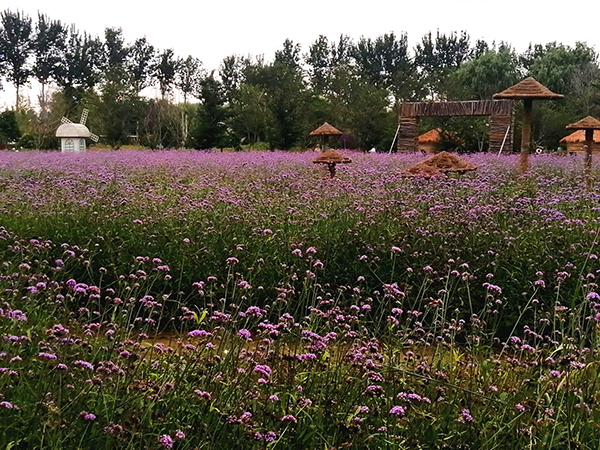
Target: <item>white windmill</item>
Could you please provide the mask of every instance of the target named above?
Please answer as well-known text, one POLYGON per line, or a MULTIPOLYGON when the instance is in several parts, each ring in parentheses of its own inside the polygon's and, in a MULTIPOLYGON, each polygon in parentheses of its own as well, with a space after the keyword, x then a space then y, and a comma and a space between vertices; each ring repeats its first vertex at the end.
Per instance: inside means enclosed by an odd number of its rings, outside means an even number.
POLYGON ((86 137, 97 143, 100 137, 90 132, 89 130, 85 125, 89 113, 89 109, 83 109, 80 123, 74 123, 64 116, 61 120, 62 123, 56 131, 56 137, 61 139, 61 152, 80 152, 86 150, 86 137))

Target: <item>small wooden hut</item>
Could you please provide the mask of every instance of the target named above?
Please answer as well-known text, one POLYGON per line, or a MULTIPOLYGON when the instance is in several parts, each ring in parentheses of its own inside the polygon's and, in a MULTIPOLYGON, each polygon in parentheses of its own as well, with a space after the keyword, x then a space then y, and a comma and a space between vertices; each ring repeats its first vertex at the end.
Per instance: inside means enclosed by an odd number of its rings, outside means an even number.
POLYGON ((418 146, 418 150, 425 153, 434 154, 438 153, 443 150, 442 145, 445 140, 455 143, 457 146, 463 143, 463 141, 459 136, 454 133, 442 130, 441 128, 436 128, 418 136, 417 140, 418 146))
MULTIPOLYGON (((566 146, 566 151, 569 153, 581 153, 584 151, 583 147, 585 143, 586 139, 585 134, 585 130, 579 130, 572 133, 560 140, 560 144, 566 146)), ((600 144, 600 130, 595 130, 593 136, 593 140, 595 144, 600 144)), ((600 146, 595 145, 593 151, 596 152, 600 152, 600 146)))
POLYGON ((572 130, 583 130, 585 133, 585 144, 584 142, 585 153, 584 174, 587 187, 591 188, 593 183, 592 174, 592 154, 594 146, 594 132, 600 129, 600 121, 592 116, 588 116, 579 121, 568 125, 566 128, 572 130))
POLYGON ((417 139, 418 147, 419 151, 433 154, 438 153, 441 149, 441 145, 443 140, 441 132, 441 129, 437 128, 420 135, 417 139))

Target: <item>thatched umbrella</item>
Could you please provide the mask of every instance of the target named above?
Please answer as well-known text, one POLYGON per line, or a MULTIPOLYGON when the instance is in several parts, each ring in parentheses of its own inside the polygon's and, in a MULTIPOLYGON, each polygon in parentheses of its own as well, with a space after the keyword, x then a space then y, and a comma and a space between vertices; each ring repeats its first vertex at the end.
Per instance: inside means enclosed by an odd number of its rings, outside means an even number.
POLYGON ((343 133, 328 123, 326 122, 320 126, 316 129, 311 132, 309 136, 322 136, 323 140, 324 150, 328 149, 327 148, 328 142, 330 136, 341 136, 343 133))
POLYGON ((313 163, 318 164, 327 164, 330 174, 330 178, 334 178, 336 171, 336 164, 341 163, 351 163, 351 159, 345 156, 339 152, 335 150, 327 150, 314 160, 313 163))
POLYGON ((592 166, 592 152, 594 144, 594 130, 600 130, 600 121, 590 116, 589 116, 579 121, 566 126, 567 129, 580 130, 585 130, 585 146, 586 152, 584 170, 587 187, 590 187, 592 182, 591 178, 592 166))
POLYGON ((493 95, 494 99, 524 100, 524 114, 522 131, 520 160, 518 169, 520 174, 528 172, 528 157, 530 152, 531 142, 531 126, 532 104, 533 100, 545 100, 562 99, 563 95, 554 93, 533 78, 529 77, 501 92, 493 95))

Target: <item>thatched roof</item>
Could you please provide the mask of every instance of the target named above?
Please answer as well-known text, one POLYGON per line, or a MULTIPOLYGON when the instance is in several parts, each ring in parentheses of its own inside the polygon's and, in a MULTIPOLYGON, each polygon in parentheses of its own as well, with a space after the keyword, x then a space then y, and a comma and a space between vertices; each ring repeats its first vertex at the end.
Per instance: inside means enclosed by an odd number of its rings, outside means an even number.
POLYGON ((440 128, 436 128, 418 136, 417 140, 419 144, 437 143, 441 143, 444 139, 452 141, 456 143, 461 143, 463 142, 461 138, 453 132, 445 131, 440 128))
POLYGON ((429 168, 423 168, 412 166, 400 172, 400 176, 404 177, 425 178, 435 178, 446 177, 445 173, 441 172, 441 171, 429 168))
POLYGON ((313 163, 329 164, 334 163, 350 163, 351 159, 345 156, 341 153, 335 150, 327 150, 314 160, 313 159, 313 163))
POLYGON ((456 155, 446 152, 441 152, 429 158, 414 165, 412 168, 428 170, 428 171, 435 170, 445 173, 450 172, 462 172, 471 171, 477 169, 477 166, 456 155))
POLYGON ((425 133, 420 135, 417 139, 418 143, 422 144, 429 143, 441 143, 442 141, 441 129, 437 128, 438 129, 433 129, 425 133))
POLYGON ((563 98, 563 95, 554 93, 533 78, 529 77, 501 92, 493 95, 493 99, 511 99, 515 100, 520 99, 530 99, 534 100, 536 99, 540 100, 545 99, 559 99, 563 98))
POLYGON ((330 135, 340 135, 344 134, 342 132, 326 122, 310 133, 311 136, 330 135))
POLYGON ((587 116, 587 117, 577 122, 567 125, 566 129, 587 130, 600 130, 600 121, 595 118, 591 116, 587 116))
MULTIPOLYGON (((560 144, 564 144, 585 143, 585 130, 579 130, 572 133, 560 140, 560 144)), ((600 130, 594 130, 593 139, 594 143, 600 143, 600 130)))

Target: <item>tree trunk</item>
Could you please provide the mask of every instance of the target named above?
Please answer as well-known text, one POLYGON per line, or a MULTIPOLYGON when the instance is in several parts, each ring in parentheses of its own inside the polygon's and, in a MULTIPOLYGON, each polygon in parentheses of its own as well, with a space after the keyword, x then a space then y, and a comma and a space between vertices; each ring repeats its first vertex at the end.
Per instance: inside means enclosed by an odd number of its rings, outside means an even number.
POLYGON ((524 110, 523 125, 521 141, 521 150, 518 171, 521 174, 527 173, 529 169, 529 155, 531 147, 531 127, 532 105, 532 99, 524 99, 524 110))
POLYGON ((594 130, 589 129, 585 131, 585 144, 586 148, 585 163, 584 172, 586 184, 588 188, 592 188, 592 152, 594 143, 593 140, 593 136, 594 130))

